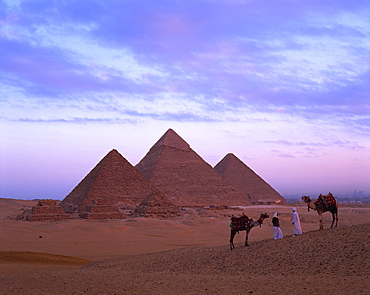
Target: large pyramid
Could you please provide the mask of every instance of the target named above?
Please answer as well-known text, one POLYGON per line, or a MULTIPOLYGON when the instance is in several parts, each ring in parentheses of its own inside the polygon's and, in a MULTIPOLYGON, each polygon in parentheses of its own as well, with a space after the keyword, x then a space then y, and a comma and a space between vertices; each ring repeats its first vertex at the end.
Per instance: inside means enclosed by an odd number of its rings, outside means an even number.
POLYGON ((221 205, 246 205, 251 204, 237 190, 230 185, 207 163, 194 151, 190 147, 175 131, 169 129, 152 147, 142 160, 135 167, 146 177, 177 206, 198 206, 221 205))
POLYGON ((235 188, 245 197, 252 203, 262 203, 266 202, 286 204, 286 200, 266 182, 238 158, 233 154, 229 152, 214 168, 223 178, 235 188))
POLYGON ((158 189, 121 155, 118 151, 113 149, 89 172, 86 176, 64 199, 60 204, 66 212, 82 212, 86 211, 87 207, 95 204, 97 199, 104 199, 99 201, 99 205, 105 198, 107 203, 128 209, 132 209, 139 204, 151 193, 161 194, 158 189))

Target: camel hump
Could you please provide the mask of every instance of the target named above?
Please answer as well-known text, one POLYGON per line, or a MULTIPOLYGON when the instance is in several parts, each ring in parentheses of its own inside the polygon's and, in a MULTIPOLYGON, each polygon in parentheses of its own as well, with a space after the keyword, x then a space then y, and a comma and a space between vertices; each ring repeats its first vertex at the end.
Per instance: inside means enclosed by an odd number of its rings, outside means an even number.
POLYGON ((319 207, 324 207, 329 208, 327 207, 335 206, 336 204, 336 200, 332 193, 329 192, 329 194, 325 195, 320 194, 315 203, 316 206, 319 207))
POLYGON ((233 230, 245 230, 253 221, 253 219, 247 216, 244 215, 240 217, 234 217, 236 216, 231 217, 231 222, 230 226, 232 229, 233 230))

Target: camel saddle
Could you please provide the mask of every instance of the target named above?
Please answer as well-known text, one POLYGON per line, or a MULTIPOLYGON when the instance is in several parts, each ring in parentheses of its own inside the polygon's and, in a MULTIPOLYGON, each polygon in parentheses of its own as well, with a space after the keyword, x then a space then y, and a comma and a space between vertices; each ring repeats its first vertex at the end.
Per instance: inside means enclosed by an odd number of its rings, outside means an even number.
POLYGON ((253 219, 244 215, 240 217, 231 216, 231 222, 230 226, 232 230, 241 231, 246 229, 253 221, 253 219))
POLYGON ((336 201, 334 197, 330 192, 328 195, 320 195, 317 199, 315 203, 316 207, 324 208, 328 208, 336 205, 336 201))

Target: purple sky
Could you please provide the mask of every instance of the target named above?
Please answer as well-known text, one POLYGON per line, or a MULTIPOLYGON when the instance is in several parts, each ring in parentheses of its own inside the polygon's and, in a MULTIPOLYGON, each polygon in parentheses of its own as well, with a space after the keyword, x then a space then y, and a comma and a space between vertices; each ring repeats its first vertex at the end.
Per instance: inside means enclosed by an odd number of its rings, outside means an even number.
POLYGON ((298 194, 314 195, 331 191, 335 194, 350 193, 356 190, 370 193, 370 4, 367 0, 284 0, 113 1, 107 0, 3 0, 0 4, 0 197, 19 198, 46 198, 63 199, 92 168, 114 147, 132 164, 136 165, 158 139, 171 127, 204 159, 213 166, 231 151, 283 195, 298 194))

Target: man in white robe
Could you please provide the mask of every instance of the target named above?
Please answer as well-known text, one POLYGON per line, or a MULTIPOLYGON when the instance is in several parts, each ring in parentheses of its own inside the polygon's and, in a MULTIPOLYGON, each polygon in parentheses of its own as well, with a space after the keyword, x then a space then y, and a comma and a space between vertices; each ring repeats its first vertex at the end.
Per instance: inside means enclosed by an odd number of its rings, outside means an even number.
POLYGON ((299 216, 297 212, 296 212, 297 210, 295 206, 292 210, 293 210, 292 218, 292 222, 294 231, 294 235, 301 235, 302 233, 302 231, 299 216))

